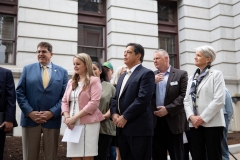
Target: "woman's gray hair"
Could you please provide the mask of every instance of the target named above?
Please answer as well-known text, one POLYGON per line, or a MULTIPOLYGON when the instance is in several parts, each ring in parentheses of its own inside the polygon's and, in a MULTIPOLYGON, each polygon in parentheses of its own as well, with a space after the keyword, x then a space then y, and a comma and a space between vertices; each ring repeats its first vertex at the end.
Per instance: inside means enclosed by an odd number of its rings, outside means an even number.
POLYGON ((201 52, 205 57, 210 58, 211 58, 211 60, 210 64, 214 61, 216 57, 216 53, 213 47, 205 45, 206 46, 202 46, 195 48, 196 52, 201 52))

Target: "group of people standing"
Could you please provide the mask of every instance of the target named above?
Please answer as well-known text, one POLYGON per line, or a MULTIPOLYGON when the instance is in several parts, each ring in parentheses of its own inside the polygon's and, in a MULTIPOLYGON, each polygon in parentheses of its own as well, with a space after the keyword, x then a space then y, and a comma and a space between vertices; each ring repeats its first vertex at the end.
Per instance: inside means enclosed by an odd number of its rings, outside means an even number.
POLYGON ((109 61, 102 65, 97 62, 92 62, 91 58, 85 53, 76 54, 73 58, 74 74, 69 81, 67 70, 52 63, 50 58, 53 56, 52 45, 47 42, 42 42, 37 45, 38 62, 24 67, 22 74, 15 92, 14 82, 10 71, 0 67, 0 90, 6 88, 6 92, 0 94, 1 112, 5 112, 5 120, 1 126, 5 126, 4 131, 0 131, 0 139, 5 141, 5 132, 17 126, 15 118, 16 99, 22 111, 21 117, 23 152, 23 160, 29 160, 38 159, 41 136, 43 145, 44 159, 49 160, 56 160, 62 115, 68 129, 73 130, 75 126, 83 126, 80 135, 80 139, 78 143, 67 142, 67 156, 75 160, 107 160, 112 141, 117 147, 117 160, 167 160, 167 150, 172 160, 183 160, 184 149, 183 134, 190 129, 192 152, 193 160, 222 160, 221 142, 223 138, 223 130, 226 125, 222 108, 225 102, 225 82, 221 72, 212 68, 211 64, 217 55, 211 46, 202 46, 197 48, 194 63, 197 68, 193 76, 188 77, 188 72, 174 68, 170 65, 167 51, 160 49, 155 52, 153 58, 154 64, 157 70, 153 72, 142 65, 144 57, 144 49, 140 44, 134 43, 127 44, 123 58, 125 66, 121 66, 113 80, 113 86, 110 82, 113 68, 109 61))

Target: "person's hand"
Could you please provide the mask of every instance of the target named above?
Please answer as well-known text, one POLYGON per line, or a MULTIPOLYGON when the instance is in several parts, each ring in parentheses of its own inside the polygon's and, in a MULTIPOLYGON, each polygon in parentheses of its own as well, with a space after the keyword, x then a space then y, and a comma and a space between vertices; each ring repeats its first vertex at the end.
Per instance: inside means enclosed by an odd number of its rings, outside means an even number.
POLYGON ((116 126, 120 128, 124 128, 125 124, 126 126, 127 121, 123 116, 122 114, 121 116, 119 116, 118 120, 117 118, 116 126))
POLYGON ((52 112, 50 111, 41 111, 40 114, 41 112, 40 118, 41 116, 42 120, 48 121, 50 119, 54 116, 52 112))
POLYGON ((159 110, 155 111, 154 110, 154 114, 159 117, 162 117, 168 114, 168 112, 165 107, 166 106, 157 106, 157 109, 159 110))
POLYGON ((196 123, 198 119, 198 117, 193 115, 189 117, 190 120, 194 128, 195 127, 197 130, 198 126, 196 124, 196 123))
POLYGON ((198 127, 204 123, 204 122, 200 116, 196 116, 192 115, 191 117, 190 115, 190 120, 194 128, 195 126, 196 130, 198 127))
POLYGON ((104 116, 104 120, 103 121, 109 118, 108 117, 105 113, 103 116, 104 116))
POLYGON ((112 115, 112 119, 114 124, 117 125, 117 121, 119 117, 119 115, 115 113, 115 114, 112 115))
POLYGON ((104 116, 104 120, 108 119, 111 115, 110 113, 110 109, 102 116, 104 116))
POLYGON ((66 119, 66 123, 68 127, 68 128, 72 130, 74 128, 75 124, 75 123, 78 119, 78 117, 74 116, 66 119))
POLYGON ((45 123, 50 119, 53 117, 53 113, 50 111, 41 111, 35 114, 37 117, 35 120, 36 123, 40 124, 45 123))
POLYGON ((197 125, 195 126, 199 126, 198 127, 202 125, 204 122, 202 118, 203 117, 197 116, 198 118, 195 124, 197 125))
POLYGON ((8 122, 6 121, 2 123, 0 127, 1 127, 1 128, 5 126, 4 131, 5 132, 9 131, 13 129, 13 123, 12 122, 8 122))
POLYGON ((75 124, 76 123, 72 124, 70 122, 70 117, 66 118, 66 121, 65 122, 68 128, 71 130, 74 128, 75 124))
POLYGON ((70 124, 70 120, 69 122, 70 117, 66 117, 65 119, 65 123, 69 129, 73 129, 74 126, 70 124))
POLYGON ((164 76, 163 73, 159 73, 155 75, 155 82, 156 84, 164 80, 164 76))
POLYGON ((28 116, 29 117, 35 122, 39 124, 45 123, 45 121, 44 121, 40 118, 41 112, 35 111, 33 111, 29 113, 28 116))

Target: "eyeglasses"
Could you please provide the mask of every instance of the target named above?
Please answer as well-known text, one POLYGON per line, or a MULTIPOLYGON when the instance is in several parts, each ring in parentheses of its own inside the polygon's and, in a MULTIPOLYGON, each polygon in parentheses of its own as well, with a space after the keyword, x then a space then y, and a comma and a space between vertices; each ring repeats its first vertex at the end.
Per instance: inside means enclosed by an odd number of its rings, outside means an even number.
POLYGON ((35 52, 38 53, 43 53, 44 54, 49 52, 46 50, 39 50, 35 52))
POLYGON ((124 51, 124 54, 132 54, 134 52, 130 51, 126 50, 128 51, 124 51))

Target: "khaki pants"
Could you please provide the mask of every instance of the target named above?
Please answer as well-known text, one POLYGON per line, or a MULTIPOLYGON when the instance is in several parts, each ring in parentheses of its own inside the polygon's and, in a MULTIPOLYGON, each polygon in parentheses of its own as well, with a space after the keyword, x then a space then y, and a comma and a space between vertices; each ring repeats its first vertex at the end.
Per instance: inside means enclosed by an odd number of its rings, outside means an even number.
POLYGON ((53 129, 43 128, 42 125, 39 125, 35 127, 22 127, 22 140, 23 156, 23 160, 38 160, 39 156, 40 146, 41 138, 41 134, 42 136, 42 140, 44 156, 44 160, 54 160, 57 158, 58 140, 60 132, 60 129, 53 129))

